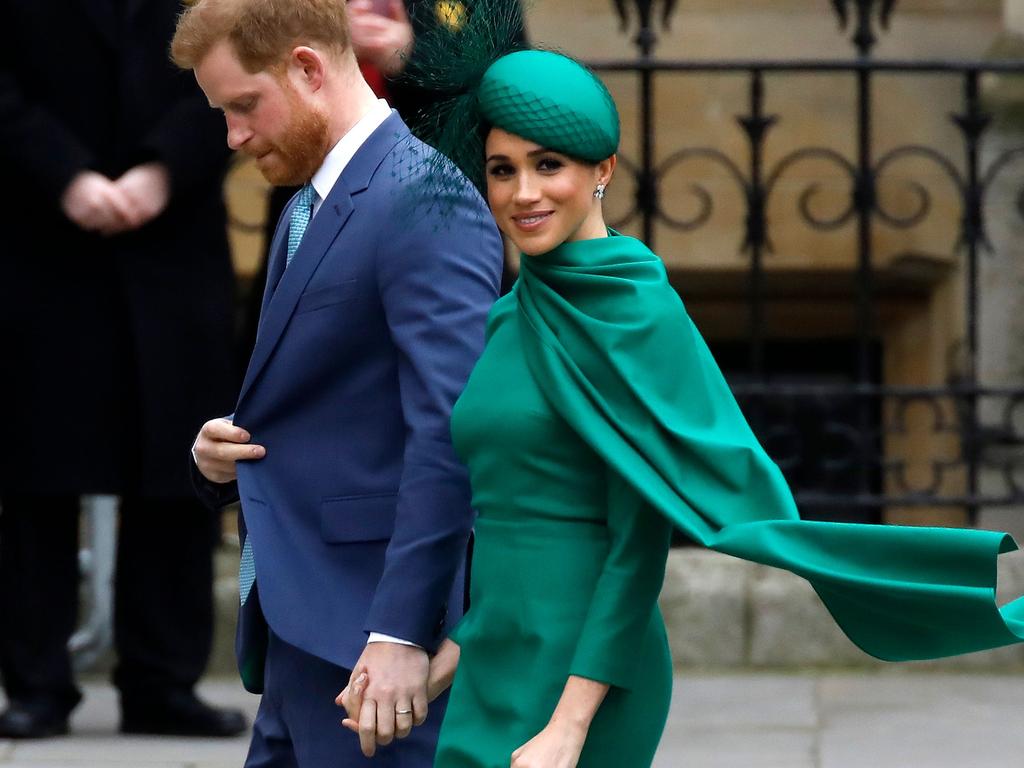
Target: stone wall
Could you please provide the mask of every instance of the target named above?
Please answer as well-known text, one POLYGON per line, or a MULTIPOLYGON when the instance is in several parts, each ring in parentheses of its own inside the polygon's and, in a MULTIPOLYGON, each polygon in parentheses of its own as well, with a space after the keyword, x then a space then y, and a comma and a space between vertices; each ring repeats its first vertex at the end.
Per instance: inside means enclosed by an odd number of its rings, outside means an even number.
MULTIPOLYGON (((807 581, 787 572, 747 562, 706 550, 678 549, 671 552, 661 602, 675 663, 679 666, 709 668, 882 667, 893 665, 868 657, 843 635, 807 581)), ((1024 668, 1024 645, 1019 645, 937 661, 913 662, 911 666, 923 668, 990 669, 1024 668)), ((1000 603, 1024 594, 1024 553, 1017 552, 1000 557, 998 599, 1000 603)))
MULTIPOLYGON (((674 549, 670 554, 660 603, 675 664, 679 667, 715 669, 870 668, 892 667, 865 655, 842 634, 808 583, 792 574, 701 549, 674 549)), ((235 671, 233 644, 238 601, 237 561, 239 551, 236 546, 220 551, 217 560, 216 600, 218 622, 210 669, 228 675, 235 671)), ((1024 669, 1024 644, 940 661, 912 662, 912 667, 952 669, 1024 669)), ((997 599, 1001 603, 1024 594, 1024 553, 1013 553, 1000 557, 997 599)))

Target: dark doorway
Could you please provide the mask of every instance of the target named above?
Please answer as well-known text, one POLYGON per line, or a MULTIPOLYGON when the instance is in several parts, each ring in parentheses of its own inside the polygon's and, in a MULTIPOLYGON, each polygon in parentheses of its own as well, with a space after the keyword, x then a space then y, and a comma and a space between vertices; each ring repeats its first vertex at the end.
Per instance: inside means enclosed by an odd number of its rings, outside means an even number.
MULTIPOLYGON (((857 392, 858 341, 853 338, 804 340, 775 340, 764 343, 764 377, 758 381, 748 374, 749 347, 744 341, 708 342, 762 445, 782 470, 800 504, 800 513, 806 519, 868 523, 880 522, 880 509, 854 504, 853 499, 866 491, 875 497, 881 493, 881 416, 879 398, 857 392), (826 506, 815 499, 826 494, 830 498, 826 506), (868 487, 863 487, 865 473, 868 487)), ((871 348, 870 385, 879 385, 881 376, 881 347, 876 341, 871 348)))

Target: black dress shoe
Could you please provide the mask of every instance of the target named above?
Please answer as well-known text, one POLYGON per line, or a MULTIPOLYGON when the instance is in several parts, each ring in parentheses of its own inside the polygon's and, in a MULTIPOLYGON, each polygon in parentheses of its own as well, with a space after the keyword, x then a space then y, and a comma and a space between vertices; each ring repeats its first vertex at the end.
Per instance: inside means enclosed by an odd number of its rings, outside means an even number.
POLYGON ((243 733, 249 725, 241 710, 214 707, 207 704, 190 691, 168 691, 147 695, 122 696, 122 706, 121 733, 131 734, 162 735, 208 737, 232 737, 243 733))
POLYGON ((13 739, 38 739, 67 734, 69 731, 68 720, 70 712, 66 709, 48 704, 38 703, 11 702, 7 710, 0 714, 0 738, 13 739))

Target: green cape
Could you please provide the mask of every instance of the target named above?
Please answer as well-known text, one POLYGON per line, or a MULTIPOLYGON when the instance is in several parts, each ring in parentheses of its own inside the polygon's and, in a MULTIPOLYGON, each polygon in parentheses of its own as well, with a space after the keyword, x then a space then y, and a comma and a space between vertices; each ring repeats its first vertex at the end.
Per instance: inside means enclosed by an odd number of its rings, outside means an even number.
POLYGON ((988 531, 802 521, 782 474, 755 439, 713 358, 668 281, 662 262, 642 242, 613 233, 610 238, 566 243, 541 257, 524 256, 516 291, 526 355, 531 372, 555 409, 641 496, 701 546, 756 562, 785 569, 808 579, 849 639, 870 655, 889 661, 935 658, 1002 646, 1024 640, 1024 598, 997 609, 995 602, 996 556, 1017 548, 1010 535, 988 531))

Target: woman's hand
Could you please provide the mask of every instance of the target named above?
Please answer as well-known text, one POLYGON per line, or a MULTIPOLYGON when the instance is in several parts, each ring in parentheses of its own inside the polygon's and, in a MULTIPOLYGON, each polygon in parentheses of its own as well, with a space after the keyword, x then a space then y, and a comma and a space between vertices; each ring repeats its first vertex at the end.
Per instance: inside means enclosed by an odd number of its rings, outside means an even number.
POLYGON ((460 655, 460 648, 453 640, 445 639, 430 662, 427 686, 428 701, 432 701, 451 686, 457 667, 460 655))
POLYGON ((575 723, 552 721, 535 737, 512 753, 511 768, 576 768, 587 734, 587 728, 575 723))
POLYGON ((368 682, 368 676, 365 671, 347 685, 335 699, 335 703, 346 710, 347 717, 342 724, 358 733, 358 720, 364 691, 368 682), (351 728, 350 723, 356 726, 351 728))
POLYGON ((547 726, 535 737, 512 753, 511 768, 576 768, 593 718, 608 692, 609 688, 607 684, 571 674, 567 680, 563 692, 547 726))
MULTIPOLYGON (((428 701, 431 702, 451 686, 460 655, 460 646, 446 638, 430 662, 427 684, 428 701)), ((342 725, 357 734, 359 733, 359 719, 365 690, 369 683, 369 675, 364 671, 352 681, 336 698, 336 704, 346 710, 347 717, 342 720, 342 725)), ((408 730, 395 734, 400 739, 408 735, 408 730)))

